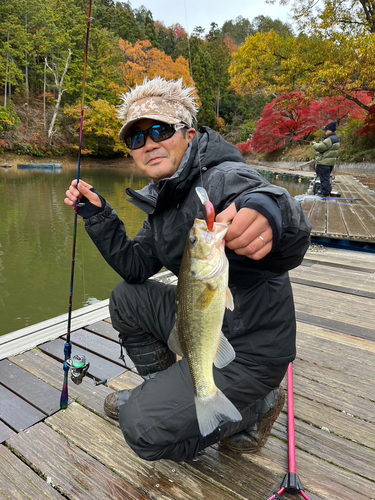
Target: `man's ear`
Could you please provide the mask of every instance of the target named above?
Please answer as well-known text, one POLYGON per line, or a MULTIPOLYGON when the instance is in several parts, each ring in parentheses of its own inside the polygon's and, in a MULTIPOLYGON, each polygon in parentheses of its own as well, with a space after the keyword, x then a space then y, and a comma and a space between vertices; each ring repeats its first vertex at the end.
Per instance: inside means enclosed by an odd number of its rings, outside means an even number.
POLYGON ((186 134, 186 137, 189 143, 193 140, 196 135, 197 131, 193 128, 189 128, 186 134))

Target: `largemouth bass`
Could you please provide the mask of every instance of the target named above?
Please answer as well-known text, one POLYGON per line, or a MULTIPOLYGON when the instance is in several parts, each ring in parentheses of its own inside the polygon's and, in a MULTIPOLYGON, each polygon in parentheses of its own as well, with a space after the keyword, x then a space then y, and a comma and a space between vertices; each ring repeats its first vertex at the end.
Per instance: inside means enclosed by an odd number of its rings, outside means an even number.
POLYGON ((176 323, 168 342, 170 349, 187 359, 194 386, 197 418, 200 431, 203 436, 210 434, 224 420, 241 421, 241 414, 224 394, 216 387, 213 376, 213 363, 218 368, 223 368, 235 358, 235 351, 221 331, 226 306, 233 311, 233 298, 228 286, 229 263, 225 253, 224 238, 230 224, 214 223, 210 232, 204 220, 196 219, 188 235, 178 280, 176 302, 176 323))

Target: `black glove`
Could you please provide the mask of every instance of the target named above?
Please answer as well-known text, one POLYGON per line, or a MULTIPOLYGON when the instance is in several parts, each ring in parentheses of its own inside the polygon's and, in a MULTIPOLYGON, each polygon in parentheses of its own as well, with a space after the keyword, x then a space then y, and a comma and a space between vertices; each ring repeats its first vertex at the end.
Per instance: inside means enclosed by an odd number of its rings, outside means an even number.
POLYGON ((106 205, 106 200, 99 194, 95 188, 91 188, 90 191, 91 191, 98 195, 102 205, 101 207, 92 204, 87 198, 83 196, 79 202, 78 209, 77 213, 86 220, 97 214, 103 211, 106 205))

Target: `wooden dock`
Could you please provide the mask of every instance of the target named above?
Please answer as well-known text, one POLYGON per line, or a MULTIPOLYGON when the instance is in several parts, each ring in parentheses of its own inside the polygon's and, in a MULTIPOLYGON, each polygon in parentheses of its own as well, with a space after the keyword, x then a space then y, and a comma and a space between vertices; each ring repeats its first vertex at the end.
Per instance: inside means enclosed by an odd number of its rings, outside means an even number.
POLYGON ((334 190, 341 194, 341 198, 336 199, 328 198, 320 200, 309 199, 305 199, 302 203, 303 210, 310 219, 313 227, 312 236, 316 237, 357 242, 375 242, 375 193, 362 185, 352 175, 337 175, 335 178, 334 190))
MULTIPOLYGON (((58 409, 63 378, 62 361, 63 355, 62 318, 35 326, 22 346, 38 346, 19 354, 15 352, 23 337, 16 334, 0 337, 0 409, 0 499, 87 499, 267 500, 280 486, 288 467, 286 407, 276 423, 265 447, 257 454, 236 454, 215 445, 202 452, 195 461, 178 464, 167 461, 150 463, 139 459, 127 446, 117 423, 104 415, 103 400, 111 391, 134 387, 142 382, 128 358, 126 369, 118 358, 120 352, 116 333, 108 322, 107 302, 90 308, 86 318, 82 310, 75 314, 76 329, 72 334, 73 354, 85 354, 89 360, 91 377, 108 379, 108 385, 95 386, 93 379, 87 376, 79 386, 69 383, 70 404, 66 410, 58 409), (43 343, 43 332, 48 340, 43 343), (52 341, 52 331, 57 337, 52 341)), ((375 500, 375 255, 370 253, 328 249, 312 246, 301 266, 291 272, 298 321, 297 358, 294 364, 294 389, 297 472, 310 500, 375 500)), ((283 498, 302 498, 287 493, 283 498)))
MULTIPOLYGON (((334 179, 333 191, 337 192, 341 195, 341 199, 328 198, 324 199, 304 199, 301 203, 304 211, 311 221, 313 228, 311 233, 313 238, 336 241, 346 241, 349 249, 351 242, 359 248, 365 248, 374 250, 375 238, 375 192, 362 185, 352 174, 335 174, 334 179)), ((309 179, 311 184, 316 175, 313 170, 301 170, 255 165, 248 163, 262 174, 266 172, 272 175, 269 181, 274 183, 273 179, 309 179)))

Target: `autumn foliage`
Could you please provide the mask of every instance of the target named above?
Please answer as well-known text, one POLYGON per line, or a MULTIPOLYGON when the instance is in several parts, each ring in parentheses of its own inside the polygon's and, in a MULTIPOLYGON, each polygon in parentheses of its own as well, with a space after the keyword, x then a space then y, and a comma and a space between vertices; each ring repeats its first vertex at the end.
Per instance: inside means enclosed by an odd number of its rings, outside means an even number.
POLYGON ((185 85, 194 86, 194 83, 190 75, 189 68, 187 60, 182 57, 178 57, 175 61, 163 52, 152 46, 150 42, 146 40, 140 40, 133 44, 120 38, 119 43, 120 50, 123 54, 125 62, 121 64, 124 80, 130 88, 137 84, 141 84, 146 76, 151 79, 157 76, 161 76, 167 79, 177 79, 182 77, 185 85))
MULTIPOLYGON (((285 145, 298 141, 309 141, 314 133, 331 120, 335 120, 339 123, 350 118, 360 119, 366 115, 366 111, 353 101, 341 96, 337 97, 326 97, 319 100, 312 100, 300 91, 283 95, 267 104, 261 118, 257 124, 256 130, 251 141, 251 149, 257 153, 271 152, 285 145)), ((371 100, 371 95, 366 92, 357 92, 354 98, 367 105, 371 100)))

